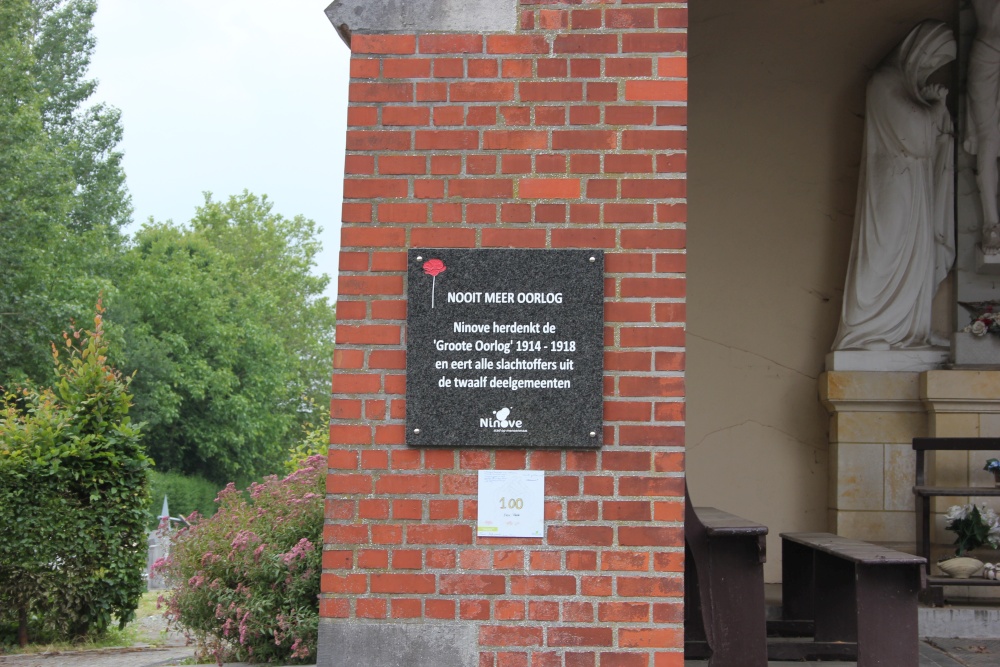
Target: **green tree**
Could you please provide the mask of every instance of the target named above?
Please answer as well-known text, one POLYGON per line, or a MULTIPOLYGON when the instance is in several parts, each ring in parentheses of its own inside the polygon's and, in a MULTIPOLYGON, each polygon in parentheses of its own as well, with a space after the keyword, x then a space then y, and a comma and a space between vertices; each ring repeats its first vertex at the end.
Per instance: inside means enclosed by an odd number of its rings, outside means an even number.
POLYGON ((298 439, 302 424, 313 418, 309 406, 325 403, 333 347, 334 309, 322 295, 329 278, 311 275, 319 247, 316 224, 300 216, 289 220, 272 212, 267 198, 245 193, 221 203, 208 196, 188 227, 150 222, 135 235, 135 243, 124 262, 127 279, 123 279, 110 307, 121 341, 114 354, 122 368, 135 373, 136 419, 145 423, 148 450, 160 470, 201 475, 221 484, 231 480, 244 482, 278 470, 292 441, 298 439))
POLYGON ((52 373, 44 351, 69 319, 83 319, 100 292, 109 289, 113 266, 123 240, 120 227, 130 221, 131 211, 120 154, 115 148, 122 137, 119 111, 100 105, 85 107, 97 84, 85 77, 95 42, 91 32, 96 3, 91 0, 4 0, 0 5, 0 384, 7 384, 29 375, 40 379, 52 373))
POLYGON ((6 394, 0 408, 0 552, 0 635, 5 627, 18 626, 21 645, 27 641, 29 628, 47 639, 65 639, 105 630, 115 617, 123 628, 133 617, 145 585, 142 575, 145 566, 149 460, 142 450, 140 429, 129 421, 129 380, 109 365, 99 304, 93 332, 74 331, 54 353, 56 383, 50 388, 27 388, 6 394))

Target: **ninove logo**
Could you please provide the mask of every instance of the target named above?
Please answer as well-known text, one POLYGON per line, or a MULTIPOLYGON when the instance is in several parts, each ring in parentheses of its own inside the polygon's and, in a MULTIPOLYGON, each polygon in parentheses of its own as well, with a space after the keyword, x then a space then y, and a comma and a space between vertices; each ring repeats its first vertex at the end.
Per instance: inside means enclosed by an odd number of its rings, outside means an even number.
POLYGON ((527 429, 523 428, 523 421, 510 418, 511 409, 505 407, 493 412, 494 418, 480 418, 480 427, 492 429, 495 432, 527 432, 527 429))

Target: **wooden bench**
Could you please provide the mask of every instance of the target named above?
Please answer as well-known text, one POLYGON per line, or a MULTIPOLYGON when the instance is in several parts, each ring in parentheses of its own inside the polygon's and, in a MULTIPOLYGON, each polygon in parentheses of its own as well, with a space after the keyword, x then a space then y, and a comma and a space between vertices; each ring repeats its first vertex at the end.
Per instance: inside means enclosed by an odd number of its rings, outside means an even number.
POLYGON ((817 645, 856 645, 857 667, 912 667, 919 663, 918 652, 917 598, 921 588, 922 568, 926 562, 925 558, 828 533, 782 533, 783 580, 782 591, 783 617, 788 620, 814 621, 814 640, 817 645))
POLYGON ((708 659, 709 667, 767 667, 767 652, 763 567, 766 557, 766 543, 767 527, 711 507, 694 508, 687 497, 685 522, 685 658, 690 659, 708 659))
MULTIPOLYGON (((931 551, 931 498, 936 497, 966 497, 970 496, 989 497, 1000 497, 1000 489, 994 486, 958 487, 954 486, 946 487, 929 485, 927 481, 927 451, 1000 451, 1000 438, 914 438, 912 444, 915 454, 915 481, 913 492, 915 496, 917 553, 926 559, 925 572, 930 575, 931 551)), ((925 583, 927 598, 939 607, 943 602, 943 586, 999 586, 1000 581, 988 580, 979 578, 962 580, 935 576, 926 576, 925 583)))

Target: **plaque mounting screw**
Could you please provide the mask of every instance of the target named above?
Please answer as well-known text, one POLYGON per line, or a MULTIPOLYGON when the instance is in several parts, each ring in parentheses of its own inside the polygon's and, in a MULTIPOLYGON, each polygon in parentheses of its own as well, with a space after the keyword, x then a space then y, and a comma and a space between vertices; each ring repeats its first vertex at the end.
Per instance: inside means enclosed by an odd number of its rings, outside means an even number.
POLYGON ((418 262, 423 260, 423 257, 421 256, 417 256, 416 259, 418 262))
POLYGON ((595 431, 591 431, 589 434, 590 437, 592 438, 596 437, 597 433, 595 431))
POLYGON ((588 258, 591 263, 595 263, 596 261, 596 257, 592 256, 588 258))
POLYGON ((421 430, 419 428, 415 428, 414 430, 413 428, 413 433, 416 434, 420 434, 421 430))

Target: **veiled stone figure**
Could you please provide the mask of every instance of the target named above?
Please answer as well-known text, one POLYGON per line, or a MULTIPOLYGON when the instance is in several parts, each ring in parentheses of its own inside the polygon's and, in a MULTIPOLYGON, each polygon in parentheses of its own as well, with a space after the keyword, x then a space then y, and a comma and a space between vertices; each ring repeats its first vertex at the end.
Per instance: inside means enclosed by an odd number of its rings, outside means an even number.
POLYGON ((926 21, 915 27, 878 67, 867 87, 865 132, 852 248, 847 275, 840 327, 832 349, 837 350, 857 349, 872 350, 927 348, 932 345, 931 332, 931 310, 934 293, 954 262, 953 163, 952 121, 945 105, 946 87, 926 84, 930 74, 956 58, 956 43, 950 27, 938 21, 926 21))

